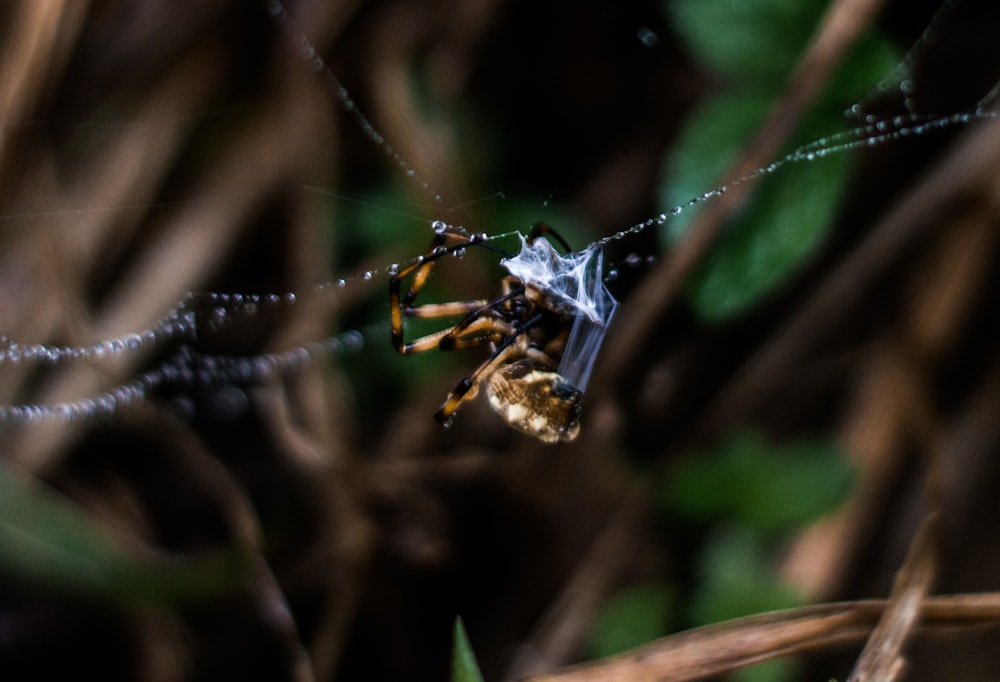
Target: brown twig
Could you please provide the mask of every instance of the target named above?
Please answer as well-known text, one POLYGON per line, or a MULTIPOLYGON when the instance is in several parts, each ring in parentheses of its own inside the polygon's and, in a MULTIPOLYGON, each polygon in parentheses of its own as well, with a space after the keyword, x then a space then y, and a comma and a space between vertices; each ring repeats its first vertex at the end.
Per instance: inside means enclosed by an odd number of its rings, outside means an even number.
MULTIPOLYGON (((869 635, 891 603, 882 599, 862 601, 825 604, 748 617, 684 632, 654 642, 612 658, 571 667, 555 673, 528 678, 532 682, 613 682, 627 680, 631 682, 678 682, 700 679, 797 652, 824 650, 834 644, 857 641, 869 635)), ((1000 592, 932 597, 925 599, 919 609, 920 623, 927 627, 959 627, 1000 622, 1000 592)))
POLYGON ((905 669, 905 660, 902 653, 903 645, 919 625, 922 603, 926 598, 935 574, 937 514, 930 512, 913 542, 906 560, 897 577, 883 615, 874 629, 847 682, 893 681, 899 679, 905 669))

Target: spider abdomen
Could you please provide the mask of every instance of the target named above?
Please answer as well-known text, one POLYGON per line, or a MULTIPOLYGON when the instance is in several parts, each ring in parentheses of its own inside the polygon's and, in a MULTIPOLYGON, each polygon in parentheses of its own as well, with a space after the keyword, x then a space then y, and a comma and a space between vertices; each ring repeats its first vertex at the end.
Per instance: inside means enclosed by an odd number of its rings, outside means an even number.
POLYGON ((572 441, 579 435, 582 410, 582 394, 559 374, 536 360, 524 359, 500 367, 490 375, 487 381, 487 391, 490 404, 512 427, 549 444, 572 441))

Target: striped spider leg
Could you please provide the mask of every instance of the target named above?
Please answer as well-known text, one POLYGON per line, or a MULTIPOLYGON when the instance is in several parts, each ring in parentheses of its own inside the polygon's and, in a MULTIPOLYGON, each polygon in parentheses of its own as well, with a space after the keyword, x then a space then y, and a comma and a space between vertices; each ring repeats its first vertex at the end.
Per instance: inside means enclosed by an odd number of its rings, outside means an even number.
MULTIPOLYGON (((461 406, 477 396, 481 385, 485 382, 491 407, 512 427, 547 443, 571 442, 579 434, 583 394, 557 371, 577 314, 542 288, 511 274, 502 279, 500 296, 492 300, 472 300, 420 305, 413 305, 439 258, 474 245, 487 246, 477 237, 445 231, 436 235, 429 253, 417 263, 399 272, 390 281, 392 341, 397 351, 404 355, 433 349, 452 350, 486 346, 491 355, 451 391, 434 418, 448 426, 461 406), (404 338, 404 317, 429 318, 457 317, 463 318, 453 326, 408 342, 404 338), (406 279, 413 279, 405 293, 400 295, 406 279)), ((561 243, 566 243, 546 226, 538 225, 525 242, 554 251, 539 234, 551 234, 561 243)))

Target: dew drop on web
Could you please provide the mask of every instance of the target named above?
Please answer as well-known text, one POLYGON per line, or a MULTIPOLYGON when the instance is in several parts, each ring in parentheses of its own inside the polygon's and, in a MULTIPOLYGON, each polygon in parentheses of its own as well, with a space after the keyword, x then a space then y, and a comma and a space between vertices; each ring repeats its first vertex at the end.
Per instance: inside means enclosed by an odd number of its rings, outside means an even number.
POLYGON ((643 26, 638 29, 637 36, 640 42, 647 48, 651 48, 657 45, 659 41, 659 37, 657 33, 649 27, 643 26))

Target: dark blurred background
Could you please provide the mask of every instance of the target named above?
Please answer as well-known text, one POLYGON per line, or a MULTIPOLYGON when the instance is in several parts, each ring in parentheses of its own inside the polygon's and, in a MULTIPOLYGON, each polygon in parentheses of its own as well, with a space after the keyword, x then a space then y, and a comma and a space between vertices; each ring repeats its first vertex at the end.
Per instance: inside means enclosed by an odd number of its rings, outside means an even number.
MULTIPOLYGON (((0 26, 0 334, 22 343, 82 346, 151 328, 190 292, 302 293, 345 276, 347 284, 235 317, 192 343, 198 351, 237 358, 288 349, 347 330, 365 330, 362 348, 264 381, 173 385, 105 420, 1 427, 0 453, 15 478, 52 487, 131 558, 121 576, 81 583, 9 560, 0 583, 0 667, 6 679, 446 679, 454 617, 461 614, 487 680, 564 665, 607 650, 607 604, 629 587, 654 586, 663 611, 647 631, 654 636, 696 625, 717 531, 740 525, 720 516, 677 518, 669 481, 737 433, 752 432, 763 450, 806 440, 834 449, 853 473, 852 486, 820 520, 808 519, 761 540, 766 576, 744 588, 756 596, 777 583, 800 603, 885 596, 923 517, 940 515, 935 592, 996 590, 1000 550, 995 538, 1000 369, 996 222, 1000 165, 996 133, 973 126, 880 146, 859 155, 831 231, 804 265, 755 307, 725 320, 703 321, 681 296, 659 310, 629 295, 670 256, 654 228, 608 245, 621 321, 642 315, 654 322, 644 337, 607 336, 615 365, 595 370, 581 438, 568 446, 546 447, 506 428, 481 400, 466 406, 448 431, 430 419, 449 390, 484 358, 477 350, 402 359, 389 345, 386 265, 419 256, 430 244, 432 218, 497 235, 548 220, 577 247, 668 210, 657 200, 670 147, 702 98, 724 85, 689 53, 663 2, 287 1, 288 23, 275 22, 264 3, 210 0, 194 3, 7 3, 0 26), (337 103, 335 82, 303 58, 299 32, 308 37, 355 103, 405 162, 402 169, 337 103), (217 584, 189 566, 222 553, 243 557, 217 584), (194 587, 171 592, 176 568, 194 587)), ((948 113, 970 107, 998 79, 992 4, 966 2, 920 44, 913 66, 922 112, 948 113)), ((169 341, 103 361, 3 364, 0 404, 51 403, 97 395, 175 357, 178 343, 169 341)), ((913 644, 910 679, 995 679, 998 630, 922 634, 913 644)), ((503 275, 495 254, 482 249, 439 268, 424 295, 438 301, 489 296, 503 275)), ((904 54, 931 24, 935 2, 891 2, 871 25, 904 54)), ((862 644, 858 642, 800 659, 784 679, 844 678, 862 644)), ((888 118, 903 109, 891 91, 871 107, 888 118)), ((100 552, 69 529, 66 548, 100 552)), ((18 528, 17 509, 0 522, 18 528)))

